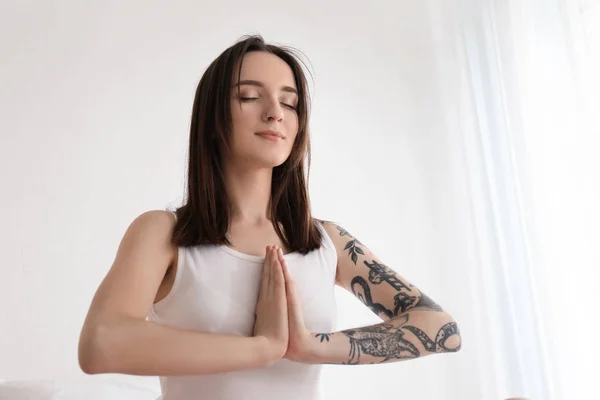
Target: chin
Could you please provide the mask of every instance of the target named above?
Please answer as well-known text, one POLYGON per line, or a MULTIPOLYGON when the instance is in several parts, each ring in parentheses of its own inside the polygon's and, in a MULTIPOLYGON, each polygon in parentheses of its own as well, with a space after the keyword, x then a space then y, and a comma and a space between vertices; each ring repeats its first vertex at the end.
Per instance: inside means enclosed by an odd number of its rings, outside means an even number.
POLYGON ((247 166, 253 166, 259 168, 274 168, 280 166, 288 159, 290 154, 284 151, 264 151, 264 149, 249 149, 241 154, 239 153, 235 158, 237 159, 247 166))
POLYGON ((268 162, 270 168, 274 168, 279 166, 283 164, 286 160, 287 159, 283 159, 281 160, 271 161, 267 161, 267 164, 268 162))
POLYGON ((251 155, 247 155, 245 158, 246 160, 244 168, 271 169, 277 167, 281 165, 285 162, 287 158, 277 157, 266 157, 263 155, 260 157, 251 155))

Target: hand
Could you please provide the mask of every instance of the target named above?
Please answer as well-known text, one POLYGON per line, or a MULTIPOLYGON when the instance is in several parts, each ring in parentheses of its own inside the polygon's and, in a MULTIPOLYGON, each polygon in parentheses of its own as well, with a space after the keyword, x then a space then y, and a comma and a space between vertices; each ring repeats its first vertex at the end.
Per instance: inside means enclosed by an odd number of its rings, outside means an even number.
POLYGON ((287 300, 289 331, 289 343, 284 358, 298 362, 309 362, 310 356, 310 349, 311 337, 310 332, 306 329, 299 299, 297 295, 295 283, 289 271, 281 249, 278 249, 277 253, 279 261, 283 271, 283 276, 285 280, 285 287, 287 300))
POLYGON ((263 265, 258 299, 256 309, 256 317, 253 335, 256 337, 265 337, 267 345, 267 363, 270 364, 280 359, 285 355, 289 338, 288 317, 285 288, 285 283, 282 269, 277 255, 276 246, 267 246, 265 259, 263 265))

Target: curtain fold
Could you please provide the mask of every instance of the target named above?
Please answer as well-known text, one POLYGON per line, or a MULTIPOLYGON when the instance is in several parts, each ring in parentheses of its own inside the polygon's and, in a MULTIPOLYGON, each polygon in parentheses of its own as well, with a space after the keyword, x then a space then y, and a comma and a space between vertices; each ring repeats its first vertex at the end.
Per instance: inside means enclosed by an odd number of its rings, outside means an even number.
POLYGON ((585 42, 592 18, 582 16, 598 5, 597 0, 587 0, 585 5, 574 0, 470 0, 430 1, 438 60, 438 76, 450 137, 459 141, 470 198, 471 218, 477 262, 470 285, 474 317, 480 319, 481 330, 472 335, 480 350, 477 373, 483 397, 493 399, 522 396, 533 399, 586 399, 593 387, 593 359, 598 356, 597 346, 587 346, 599 326, 590 306, 600 300, 598 284, 599 253, 598 216, 600 181, 598 126, 597 91, 591 90, 598 77, 588 62, 589 42, 585 42))

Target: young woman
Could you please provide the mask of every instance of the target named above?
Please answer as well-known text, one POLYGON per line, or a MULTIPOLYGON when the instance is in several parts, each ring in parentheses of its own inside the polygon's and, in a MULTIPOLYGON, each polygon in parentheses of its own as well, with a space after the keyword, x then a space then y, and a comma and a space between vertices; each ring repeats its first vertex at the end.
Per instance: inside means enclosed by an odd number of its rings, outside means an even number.
POLYGON ((322 364, 368 364, 406 360, 437 353, 458 351, 461 346, 459 330, 452 316, 383 262, 362 243, 336 223, 315 219, 311 214, 305 174, 305 156, 310 160, 309 106, 306 80, 301 67, 291 49, 265 44, 261 36, 249 36, 229 47, 210 65, 199 82, 194 102, 190 136, 187 202, 174 212, 155 210, 140 214, 129 226, 119 246, 115 261, 96 293, 82 329, 79 345, 79 364, 85 373, 118 373, 160 376, 164 400, 209 399, 319 399, 319 371, 322 364), (375 325, 332 333, 335 315, 334 284, 350 291, 385 322, 375 325))

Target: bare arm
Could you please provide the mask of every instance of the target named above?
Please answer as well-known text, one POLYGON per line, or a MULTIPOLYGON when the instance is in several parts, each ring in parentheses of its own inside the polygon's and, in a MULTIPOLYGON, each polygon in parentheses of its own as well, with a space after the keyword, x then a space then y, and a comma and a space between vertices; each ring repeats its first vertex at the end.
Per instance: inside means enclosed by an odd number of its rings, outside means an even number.
POLYGON ((147 321, 155 296, 175 252, 170 240, 174 219, 170 213, 163 211, 149 211, 136 218, 128 228, 121 242, 114 263, 95 294, 80 335, 78 353, 80 367, 87 373, 121 373, 139 375, 158 375, 162 376, 206 374, 262 367, 271 363, 271 356, 263 338, 226 335, 178 329, 147 321))
POLYGON ((134 319, 122 320, 96 326, 95 332, 90 335, 92 340, 83 338, 80 344, 80 364, 85 373, 118 373, 138 375, 169 376, 208 374, 263 367, 267 365, 266 347, 261 337, 247 337, 216 334, 177 329, 151 322, 134 319))
POLYGON ((421 357, 433 354, 459 351, 461 347, 461 336, 456 321, 437 304, 411 283, 387 266, 362 243, 339 225, 327 221, 324 226, 334 242, 338 257, 336 283, 351 292, 384 321, 379 324, 331 333, 312 333, 311 359, 306 362, 317 363, 344 364, 367 364, 393 362, 421 357))

